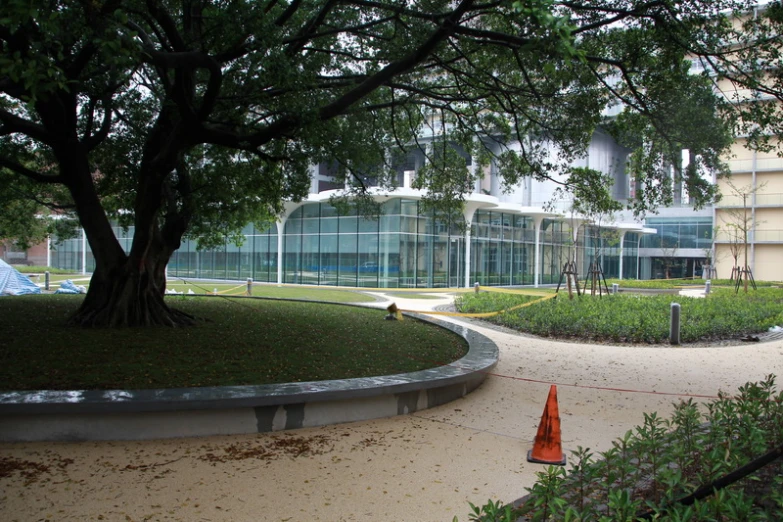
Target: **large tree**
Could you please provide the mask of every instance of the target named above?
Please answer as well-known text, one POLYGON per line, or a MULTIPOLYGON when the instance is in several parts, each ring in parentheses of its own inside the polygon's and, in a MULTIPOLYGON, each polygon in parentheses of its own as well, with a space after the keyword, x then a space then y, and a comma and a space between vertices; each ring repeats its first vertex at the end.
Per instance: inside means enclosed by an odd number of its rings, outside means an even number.
MULTIPOLYGON (((621 104, 625 115, 611 130, 641 152, 639 176, 651 187, 665 183, 662 165, 673 148, 688 148, 705 168, 721 169, 717 158, 726 146, 725 131, 710 137, 675 132, 666 119, 679 113, 677 107, 700 106, 699 125, 726 130, 725 116, 738 108, 719 104, 705 78, 697 80, 688 72, 688 57, 704 57, 718 73, 736 61, 755 59, 763 38, 738 50, 726 49, 726 40, 737 34, 725 17, 751 3, 729 0, 598 0, 587 2, 540 0, 321 0, 211 1, 207 0, 5 0, 0 27, 0 167, 21 179, 66 187, 69 201, 85 232, 97 263, 88 294, 72 322, 85 325, 189 324, 192 318, 169 308, 163 300, 165 266, 187 232, 236 233, 244 223, 265 221, 281 211, 284 200, 300 200, 308 192, 310 164, 328 161, 362 193, 367 175, 386 187, 394 182, 390 150, 422 146, 416 141, 429 125, 437 143, 424 148, 430 160, 418 182, 437 201, 458 205, 471 186, 463 152, 481 164, 494 160, 504 181, 513 185, 526 176, 557 179, 585 149, 595 128, 604 122, 607 109, 621 104), (125 253, 112 232, 111 219, 135 225, 131 250, 125 253), (523 145, 520 151, 503 148, 513 140, 523 145), (556 159, 548 152, 552 143, 560 150, 556 159)), ((703 203, 714 196, 714 188, 700 182, 695 166, 687 175, 692 198, 703 203)), ((667 202, 666 192, 640 191, 639 209, 667 202)), ((761 77, 744 73, 734 80, 750 85, 761 77)))

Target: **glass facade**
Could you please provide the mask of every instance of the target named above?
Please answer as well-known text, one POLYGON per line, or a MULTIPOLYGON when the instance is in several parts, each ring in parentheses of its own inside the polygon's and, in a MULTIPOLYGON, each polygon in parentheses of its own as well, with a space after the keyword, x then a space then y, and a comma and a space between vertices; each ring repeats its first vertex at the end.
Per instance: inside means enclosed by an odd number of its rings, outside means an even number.
POLYGON ((470 281, 489 286, 502 286, 534 284, 535 267, 535 226, 533 218, 507 213, 478 210, 474 216, 471 228, 471 262, 470 281))
POLYGON ((592 226, 583 226, 580 230, 581 244, 584 245, 582 263, 582 272, 588 277, 594 260, 599 264, 604 278, 619 278, 621 249, 620 248, 620 233, 616 230, 604 227, 600 228, 592 226))
POLYGON ((713 243, 713 220, 709 217, 684 217, 670 218, 658 217, 646 219, 645 226, 657 229, 657 234, 644 236, 640 243, 640 248, 658 249, 657 255, 652 255, 649 259, 649 277, 653 279, 684 278, 701 277, 704 263, 713 243), (690 249, 690 252, 681 252, 685 249, 690 249))
MULTIPOLYGON (((59 240, 53 239, 50 251, 51 261, 50 259, 51 266, 59 268, 81 272, 93 272, 95 268, 95 260, 89 245, 83 235, 82 229, 78 229, 78 233, 76 237, 63 240, 59 240)), ((111 227, 121 246, 126 253, 130 251, 132 241, 135 227, 131 226, 126 229, 119 226, 111 227)))
POLYGON ((580 244, 584 246, 581 261, 582 273, 587 274, 593 259, 597 258, 605 278, 638 279, 638 262, 640 233, 626 232, 608 227, 600 229, 592 226, 580 228, 580 244))
POLYGON ((354 211, 340 216, 334 207, 325 203, 306 204, 295 210, 285 222, 284 236, 283 283, 395 288, 459 286, 460 274, 464 275, 464 235, 461 231, 459 221, 436 216, 431 212, 423 212, 418 201, 395 198, 382 204, 380 215, 376 219, 357 215, 354 211))
POLYGON ((626 232, 623 238, 623 252, 622 250, 623 261, 622 268, 622 279, 639 279, 639 265, 638 260, 639 252, 640 234, 631 232, 626 232))
MULTIPOLYGON (((53 241, 50 254, 51 257, 50 262, 53 267, 61 268, 67 270, 78 271, 82 271, 82 265, 83 261, 82 256, 83 247, 84 243, 81 237, 59 241, 53 241)), ((91 271, 94 267, 86 267, 84 271, 91 271)))
POLYGON ((540 245, 540 284, 555 284, 559 282, 562 269, 568 260, 579 254, 575 240, 572 226, 569 222, 545 218, 542 223, 539 237, 540 245))
MULTIPOLYGON (((200 250, 196 239, 186 239, 168 262, 168 276, 180 278, 242 280, 304 284, 383 288, 423 288, 460 287, 478 282, 484 286, 518 286, 536 284, 536 220, 530 216, 479 209, 473 216, 468 235, 461 214, 449 217, 424 210, 418 199, 392 198, 382 203, 380 214, 375 218, 364 217, 352 211, 342 215, 329 203, 306 203, 297 208, 281 223, 261 229, 249 224, 243 231, 244 240, 240 246, 228 241, 217 248, 200 250)), ((558 219, 542 219, 539 235, 538 284, 557 284, 565 261, 575 256, 582 274, 586 274, 592 255, 598 247, 596 236, 590 229, 581 228, 578 249, 570 222, 558 219)), ((601 248, 605 277, 619 277, 621 254, 623 277, 636 277, 639 235, 627 233, 621 250, 616 244, 601 248)), ((52 265, 77 271, 93 272, 94 261, 88 244, 80 237, 52 243, 52 265)), ((134 228, 115 227, 115 233, 126 252, 130 249, 134 228)))
POLYGON ((217 249, 199 250, 197 241, 191 239, 183 240, 181 247, 172 255, 167 270, 169 277, 213 279, 244 280, 251 277, 254 281, 277 282, 277 228, 274 224, 261 231, 252 225, 247 225, 243 231, 245 239, 241 246, 228 241, 217 249))
POLYGON ((657 217, 659 218, 648 218, 645 222, 646 227, 658 229, 655 235, 645 235, 642 239, 640 248, 671 248, 676 249, 692 248, 707 249, 711 248, 713 237, 713 223, 710 217, 702 217, 690 218, 686 217, 668 218, 657 217))

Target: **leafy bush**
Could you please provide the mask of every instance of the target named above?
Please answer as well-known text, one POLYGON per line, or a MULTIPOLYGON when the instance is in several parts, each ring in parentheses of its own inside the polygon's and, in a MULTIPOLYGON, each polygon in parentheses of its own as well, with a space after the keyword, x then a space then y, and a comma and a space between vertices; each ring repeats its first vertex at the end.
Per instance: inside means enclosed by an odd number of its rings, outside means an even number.
POLYGON ((481 313, 498 312, 510 309, 520 305, 540 299, 540 295, 529 295, 514 293, 482 292, 478 293, 466 293, 458 295, 454 301, 456 308, 464 313, 481 313))
MULTIPOLYGON (((620 288, 649 289, 676 289, 687 286, 700 287, 705 287, 705 280, 701 279, 653 279, 649 280, 619 279, 606 279, 607 284, 610 288, 614 284, 618 284, 620 288)), ((712 279, 711 282, 712 287, 721 286, 734 287, 737 282, 727 279, 712 279)), ((757 287, 764 287, 779 286, 780 283, 765 281, 756 281, 757 287)))
POLYGON ((469 520, 489 522, 540 521, 601 521, 624 522, 642 520, 783 521, 783 406, 783 392, 777 394, 774 376, 770 375, 765 381, 743 385, 735 398, 722 393, 717 400, 707 404, 705 413, 691 400, 677 404, 669 420, 665 420, 654 413, 645 415, 644 424, 614 442, 610 450, 600 453, 597 461, 589 449, 579 448, 572 453, 570 469, 552 466, 537 474, 538 480, 529 490, 529 494, 511 509, 492 501, 480 508, 473 507, 469 520), (771 459, 768 463, 744 477, 729 477, 735 470, 771 459))
POLYGON ((14 266, 19 272, 24 273, 42 274, 47 271, 51 274, 77 274, 78 272, 74 270, 65 269, 43 266, 14 265, 14 266))
MULTIPOLYGON (((694 298, 670 295, 645 296, 628 294, 619 294, 600 297, 585 295, 570 300, 562 295, 557 298, 535 303, 530 306, 504 312, 486 320, 511 328, 545 337, 574 338, 610 342, 647 343, 668 343, 671 303, 676 302, 681 305, 681 343, 726 339, 768 331, 770 327, 783 324, 783 288, 760 288, 756 291, 736 294, 732 289, 718 289, 707 298, 694 298)), ((506 294, 463 294, 455 303, 461 312, 506 310, 526 299, 536 299, 535 297, 506 294)))

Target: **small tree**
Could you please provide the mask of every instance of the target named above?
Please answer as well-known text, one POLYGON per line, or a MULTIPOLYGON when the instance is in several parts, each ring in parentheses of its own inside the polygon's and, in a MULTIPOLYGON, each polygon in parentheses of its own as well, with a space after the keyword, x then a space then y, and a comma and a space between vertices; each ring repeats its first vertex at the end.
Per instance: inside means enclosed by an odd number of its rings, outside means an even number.
POLYGON ((661 238, 661 248, 662 259, 664 266, 664 279, 671 279, 671 273, 678 251, 678 246, 676 241, 668 238, 661 238))
POLYGON ((730 250, 734 259, 734 267, 732 271, 732 278, 737 274, 736 286, 737 292, 741 284, 747 294, 749 284, 756 288, 748 261, 749 237, 759 223, 755 219, 753 213, 749 211, 749 204, 759 190, 763 189, 766 183, 755 186, 751 184, 738 187, 727 179, 727 184, 730 189, 732 198, 741 201, 741 206, 725 209, 726 218, 722 216, 728 234, 730 250), (740 255, 744 256, 742 266, 738 265, 740 255))
POLYGON ((709 238, 709 232, 704 232, 705 239, 710 239, 710 244, 702 249, 706 262, 704 268, 703 277, 707 279, 713 278, 717 278, 717 271, 715 265, 717 256, 717 252, 715 250, 715 239, 718 235, 720 231, 720 227, 714 226, 712 230, 712 236, 709 238))
POLYGON ((739 229, 732 223, 726 223, 723 229, 724 234, 727 241, 729 252, 733 260, 732 271, 731 270, 730 280, 734 281, 735 277, 739 278, 739 274, 740 268, 739 259, 742 254, 744 249, 743 236, 739 229))
POLYGON ((574 195, 573 209, 592 223, 596 231, 596 246, 593 251, 593 256, 587 279, 591 280, 591 295, 595 295, 597 288, 600 296, 600 280, 603 276, 600 262, 605 244, 611 244, 612 238, 605 225, 613 220, 613 214, 623 208, 621 204, 612 197, 611 190, 613 179, 608 175, 596 170, 584 167, 573 168, 567 181, 574 195))
POLYGON ((563 244, 569 248, 560 250, 560 257, 559 261, 562 267, 559 282, 556 291, 558 293, 564 277, 569 298, 573 300, 575 288, 577 295, 580 295, 577 264, 578 250, 577 240, 574 238, 574 234, 578 232, 579 224, 572 206, 570 217, 571 231, 571 236, 563 244))

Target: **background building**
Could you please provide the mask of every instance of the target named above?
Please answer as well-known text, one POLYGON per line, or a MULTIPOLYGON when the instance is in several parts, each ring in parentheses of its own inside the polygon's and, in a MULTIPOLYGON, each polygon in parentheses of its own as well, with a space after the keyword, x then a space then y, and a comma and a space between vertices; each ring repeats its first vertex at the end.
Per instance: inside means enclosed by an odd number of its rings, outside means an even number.
MULTIPOLYGON (((471 286, 476 283, 495 286, 557 284, 565 261, 576 259, 579 274, 586 274, 593 259, 598 258, 606 277, 639 278, 639 238, 654 231, 637 222, 614 222, 597 227, 569 213, 570 200, 554 200, 556 183, 526 179, 508 192, 504 192, 492 166, 481 172, 461 216, 444 216, 422 209, 422 192, 410 186, 418 171, 425 163, 425 154, 416 150, 399 162, 399 187, 393 190, 371 189, 373 196, 382 206, 376 219, 351 212, 341 216, 328 200, 339 190, 326 164, 314 166, 310 197, 299 204, 288 204, 279 221, 260 231, 250 224, 244 231, 245 240, 241 247, 227 242, 222 248, 200 251, 196 240, 186 241, 172 257, 168 269, 169 277, 231 279, 303 284, 398 288, 471 286)), ((601 170, 615 178, 615 197, 627 200, 630 186, 623 168, 628 151, 602 132, 597 132, 586 156, 574 164, 601 170)), ((51 265, 89 272, 95 265, 84 237, 56 243, 51 265)), ((114 229, 123 246, 129 250, 133 230, 114 229)))
POLYGON ((735 254, 740 267, 745 265, 744 236, 747 231, 747 263, 755 280, 783 280, 783 161, 775 151, 765 152, 746 149, 744 139, 738 139, 732 150, 732 157, 729 161, 732 172, 732 178, 717 180, 724 198, 714 207, 714 225, 717 231, 715 243, 715 263, 718 277, 729 278, 735 265, 735 254))
MULTIPOLYGON (((341 216, 328 200, 344 188, 336 183, 329 164, 313 165, 310 197, 298 204, 288 204, 279 221, 261 230, 249 224, 244 231, 245 242, 239 246, 228 242, 218 249, 200 250, 196 239, 187 240, 171 259, 168 270, 171 277, 266 281, 280 283, 400 288, 431 287, 467 287, 476 283, 493 286, 558 284, 564 263, 575 258, 580 279, 585 277, 594 257, 598 259, 606 277, 633 279, 730 277, 734 263, 732 249, 736 250, 738 214, 748 231, 748 263, 756 280, 782 280, 783 238, 783 159, 771 153, 750 152, 738 138, 729 161, 733 174, 730 180, 716 180, 724 197, 717 206, 694 211, 681 187, 674 187, 675 203, 640 222, 627 212, 618 213, 613 222, 597 227, 568 212, 572 201, 554 199, 557 183, 526 178, 509 191, 504 191, 492 166, 480 173, 462 215, 451 219, 422 210, 423 193, 410 185, 426 162, 424 151, 416 150, 398 162, 397 190, 372 189, 373 196, 382 206, 377 220, 352 213, 341 216)), ((624 168, 628 152, 600 129, 594 136, 586 156, 573 163, 612 175, 614 199, 626 203, 633 193, 633 183, 624 168)), ((50 253, 50 265, 90 273, 95 265, 84 236, 56 243, 50 253)), ((130 247, 134 229, 114 229, 127 251, 130 247)), ((24 262, 37 264, 45 258, 39 251, 37 257, 29 252, 24 262)))

